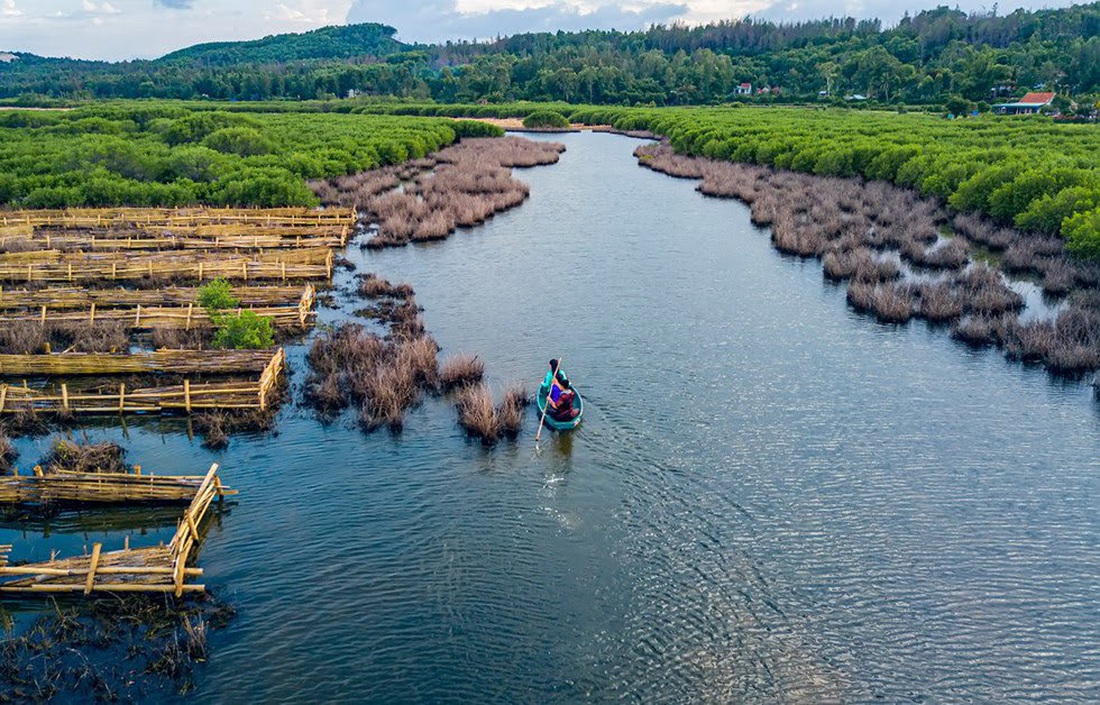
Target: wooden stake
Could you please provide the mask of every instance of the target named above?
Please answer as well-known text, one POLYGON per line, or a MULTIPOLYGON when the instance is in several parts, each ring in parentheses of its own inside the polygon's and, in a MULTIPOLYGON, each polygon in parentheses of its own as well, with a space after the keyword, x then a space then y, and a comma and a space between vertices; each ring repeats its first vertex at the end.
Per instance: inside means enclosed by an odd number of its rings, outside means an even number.
POLYGON ((89 566, 89 571, 86 579, 84 593, 86 595, 90 594, 93 588, 95 575, 99 560, 102 544, 100 543, 94 543, 91 560, 89 566))

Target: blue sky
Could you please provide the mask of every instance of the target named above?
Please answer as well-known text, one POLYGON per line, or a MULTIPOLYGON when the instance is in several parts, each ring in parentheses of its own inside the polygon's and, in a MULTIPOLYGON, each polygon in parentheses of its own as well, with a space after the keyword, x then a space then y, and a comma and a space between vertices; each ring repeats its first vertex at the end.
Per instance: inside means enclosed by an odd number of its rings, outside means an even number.
MULTIPOLYGON (((655 23, 683 22, 696 23, 747 16, 788 21, 834 16, 879 17, 892 24, 906 12, 936 6, 936 2, 881 0, 581 0, 0 0, 0 51, 25 51, 43 55, 112 60, 151 58, 198 42, 253 39, 271 34, 305 31, 327 25, 372 21, 396 26, 399 40, 432 41, 485 38, 528 31, 595 29, 639 30, 655 23)), ((1001 15, 1019 7, 1056 7, 1074 4, 1063 0, 1009 0, 996 4, 1001 15)), ((982 0, 960 0, 954 4, 966 11, 986 11, 993 5, 982 0)))

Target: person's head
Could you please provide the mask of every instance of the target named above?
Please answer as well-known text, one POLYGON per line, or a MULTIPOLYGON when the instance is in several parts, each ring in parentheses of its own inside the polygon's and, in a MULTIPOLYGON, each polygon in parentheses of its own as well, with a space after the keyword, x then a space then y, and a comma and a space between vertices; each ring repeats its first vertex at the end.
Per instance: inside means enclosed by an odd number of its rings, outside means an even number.
POLYGON ((549 364, 550 368, 553 372, 558 370, 559 363, 558 359, 550 359, 549 364))

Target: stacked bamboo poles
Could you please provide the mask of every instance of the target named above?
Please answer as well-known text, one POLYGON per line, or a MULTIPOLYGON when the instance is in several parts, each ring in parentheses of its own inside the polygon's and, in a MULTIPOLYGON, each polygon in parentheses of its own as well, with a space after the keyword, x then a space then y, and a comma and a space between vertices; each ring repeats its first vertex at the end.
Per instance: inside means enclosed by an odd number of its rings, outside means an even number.
POLYGON ((88 393, 77 391, 71 393, 67 383, 61 383, 59 393, 32 389, 25 383, 21 386, 0 384, 0 413, 52 412, 65 414, 191 413, 195 410, 210 409, 249 409, 266 411, 285 372, 285 350, 278 348, 256 382, 245 381, 192 384, 188 378, 180 385, 147 388, 127 389, 125 383, 120 383, 117 393, 88 393))
POLYGON ((286 370, 286 361, 285 350, 280 347, 260 376, 259 387, 259 407, 262 411, 266 410, 286 370))
MULTIPOLYGON (((130 329, 145 330, 156 328, 209 328, 217 325, 205 309, 189 304, 184 307, 143 306, 139 303, 136 308, 98 308, 93 302, 87 311, 51 311, 45 304, 34 312, 20 312, 0 313, 0 324, 19 322, 31 322, 43 324, 60 323, 70 324, 77 323, 117 322, 130 329)), ((274 307, 255 307, 232 309, 225 312, 231 316, 249 310, 272 321, 273 325, 281 327, 310 327, 315 316, 312 294, 293 305, 274 307)))
POLYGON ((182 350, 162 349, 157 351, 126 354, 92 353, 69 353, 17 355, 0 354, 0 376, 93 375, 110 375, 167 372, 179 374, 223 374, 260 373, 270 365, 272 354, 266 350, 182 350))
POLYGON ((193 547, 201 541, 199 529, 206 512, 220 488, 220 482, 216 476, 217 467, 214 463, 183 517, 169 546, 174 555, 173 580, 176 598, 181 596, 185 586, 184 582, 187 574, 186 565, 193 547))
POLYGON ((35 210, 9 211, 0 213, 0 225, 57 225, 71 227, 101 227, 113 224, 178 225, 262 223, 268 225, 352 225, 356 217, 353 209, 336 209, 314 210, 297 208, 244 209, 196 207, 175 209, 157 208, 93 208, 58 210, 35 210))
MULTIPOLYGON (((89 309, 93 303, 98 307, 121 308, 138 306, 157 306, 187 305, 198 302, 199 289, 192 287, 169 287, 154 289, 87 289, 72 287, 35 290, 21 289, 6 289, 0 285, 0 310, 23 309, 39 309, 43 306, 53 309, 89 309)), ((304 286, 255 286, 233 287, 230 293, 246 307, 289 305, 307 298, 312 302, 316 291, 311 283, 304 286)))
MULTIPOLYGON (((67 252, 56 249, 0 253, 0 266, 24 266, 28 264, 70 264, 78 266, 121 261, 138 265, 151 264, 155 266, 183 261, 211 263, 226 259, 227 253, 184 252, 95 253, 81 252, 67 252)), ((256 262, 296 264, 323 264, 331 257, 330 247, 307 247, 296 249, 278 249, 273 252, 260 251, 238 256, 256 262)))
POLYGON ((294 263, 291 257, 278 256, 295 250, 279 251, 273 254, 253 256, 209 253, 175 253, 174 257, 139 255, 108 259, 86 259, 79 261, 54 262, 0 263, 0 280, 24 282, 61 282, 183 278, 201 281, 218 278, 234 281, 267 280, 331 280, 334 261, 332 250, 321 248, 324 253, 321 263, 294 263))
POLYGON ((178 597, 187 592, 203 592, 205 585, 186 582, 203 574, 201 569, 188 566, 194 548, 201 539, 200 527, 214 498, 224 493, 217 475, 218 465, 213 464, 197 489, 177 528, 171 543, 167 546, 130 549, 127 541, 122 551, 102 552, 102 543, 94 543, 91 555, 18 566, 0 565, 0 594, 15 593, 77 592, 89 595, 94 592, 147 592, 170 593, 178 597))
MULTIPOLYGON (((168 476, 142 475, 139 469, 132 473, 113 473, 54 471, 44 474, 40 466, 35 466, 33 475, 0 476, 0 503, 44 505, 57 503, 78 504, 96 504, 138 502, 190 502, 204 481, 204 476, 168 476)), ((219 496, 233 495, 237 492, 218 483, 219 496)))
POLYGON ((315 231, 307 233, 281 233, 235 232, 226 235, 189 232, 184 234, 164 236, 152 236, 144 231, 133 233, 106 233, 98 232, 82 233, 71 231, 55 234, 48 231, 28 236, 4 234, 0 236, 0 252, 14 248, 20 251, 42 251, 55 249, 66 251, 78 250, 102 252, 119 251, 178 250, 248 250, 319 247, 342 247, 346 242, 346 227, 336 230, 315 231))

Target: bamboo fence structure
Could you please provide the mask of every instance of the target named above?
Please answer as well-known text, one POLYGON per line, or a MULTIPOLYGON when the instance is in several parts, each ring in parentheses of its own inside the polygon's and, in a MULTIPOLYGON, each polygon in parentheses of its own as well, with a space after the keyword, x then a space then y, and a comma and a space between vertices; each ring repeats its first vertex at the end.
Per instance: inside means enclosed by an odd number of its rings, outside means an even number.
MULTIPOLYGON (((0 253, 0 266, 9 265, 24 266, 28 264, 65 264, 82 265, 106 262, 124 262, 128 264, 148 264, 157 265, 191 261, 196 262, 214 262, 226 259, 226 253, 186 252, 95 253, 81 252, 67 252, 56 249, 0 253)), ((260 251, 241 256, 254 261, 293 264, 323 264, 331 257, 331 250, 326 247, 307 247, 296 249, 279 249, 274 252, 260 251)))
POLYGON ((57 234, 47 231, 29 235, 0 235, 0 253, 12 249, 16 251, 73 250, 104 252, 120 251, 203 250, 255 250, 289 248, 323 247, 336 248, 346 245, 348 228, 305 233, 237 232, 225 235, 190 232, 181 234, 149 233, 142 231, 121 233, 97 232, 83 233, 68 231, 57 234))
MULTIPOLYGON (((184 306, 198 302, 199 290, 193 287, 169 287, 153 289, 127 289, 123 288, 99 289, 88 289, 73 287, 56 287, 37 290, 4 288, 0 285, 0 310, 39 309, 43 306, 56 310, 75 309, 89 309, 93 303, 98 307, 117 308, 131 308, 138 305, 147 306, 184 306)), ((313 284, 306 284, 304 288, 300 286, 240 286, 232 288, 231 293, 245 307, 282 306, 307 299, 312 302, 315 297, 313 284)))
POLYGON ((0 225, 57 225, 69 227, 101 227, 113 224, 125 225, 167 225, 190 226, 205 224, 263 224, 269 226, 300 225, 314 226, 331 225, 353 225, 356 218, 354 209, 334 209, 314 210, 303 208, 271 208, 267 209, 194 207, 190 208, 92 208, 57 210, 21 210, 0 212, 0 225))
POLYGON ((192 384, 189 379, 184 379, 183 384, 150 388, 127 389, 125 383, 120 383, 117 393, 93 393, 78 391, 71 393, 66 383, 62 383, 59 390, 41 390, 29 387, 25 380, 23 386, 0 384, 0 414, 9 413, 44 412, 74 414, 181 413, 189 414, 196 410, 223 409, 249 409, 267 411, 286 367, 285 351, 279 347, 256 381, 239 381, 192 384))
POLYGON ((127 538, 121 551, 103 552, 101 543, 94 543, 91 555, 11 567, 6 561, 12 546, 0 546, 0 594, 75 592, 90 595, 95 592, 150 592, 170 594, 180 597, 186 592, 203 592, 206 586, 188 581, 204 574, 201 568, 188 567, 194 549, 203 538, 200 530, 210 505, 221 490, 215 462, 203 479, 177 526, 177 530, 169 545, 131 549, 127 538))
MULTIPOLYGON (((145 502, 188 502, 192 500, 203 482, 204 476, 182 476, 142 474, 140 467, 129 473, 51 471, 47 473, 36 465, 32 475, 0 476, 0 503, 38 505, 63 504, 91 504, 145 502)), ((215 482, 219 496, 234 495, 236 491, 223 486, 217 478, 215 482)))
POLYGON ((269 350, 162 350, 124 354, 94 353, 70 353, 15 355, 0 354, 0 376, 110 375, 154 373, 199 374, 227 374, 260 373, 270 364, 272 356, 269 350))
MULTIPOLYGON (((235 281, 266 280, 331 280, 334 262, 332 251, 326 248, 311 248, 302 251, 285 250, 251 256, 207 253, 169 253, 154 255, 126 255, 122 257, 110 258, 66 255, 69 261, 47 262, 22 262, 0 261, 0 280, 24 282, 61 282, 179 278, 203 280, 219 278, 235 281), (301 257, 287 253, 309 252, 308 259, 316 259, 315 251, 323 253, 319 258, 321 262, 296 262, 301 257)), ((10 253, 20 255, 33 253, 10 253)))
MULTIPOLYGON (((35 311, 8 312, 0 313, 0 324, 22 322, 38 323, 42 325, 116 322, 135 330, 146 330, 156 328, 209 328, 217 325, 204 308, 189 304, 185 306, 143 306, 139 304, 134 308, 100 308, 93 302, 86 311, 72 310, 51 310, 45 303, 35 311)), ((315 290, 310 286, 303 290, 300 300, 295 304, 281 306, 240 308, 227 310, 227 315, 238 315, 245 310, 252 311, 259 316, 270 318, 274 326, 307 328, 313 325, 316 315, 315 304, 315 290)))

